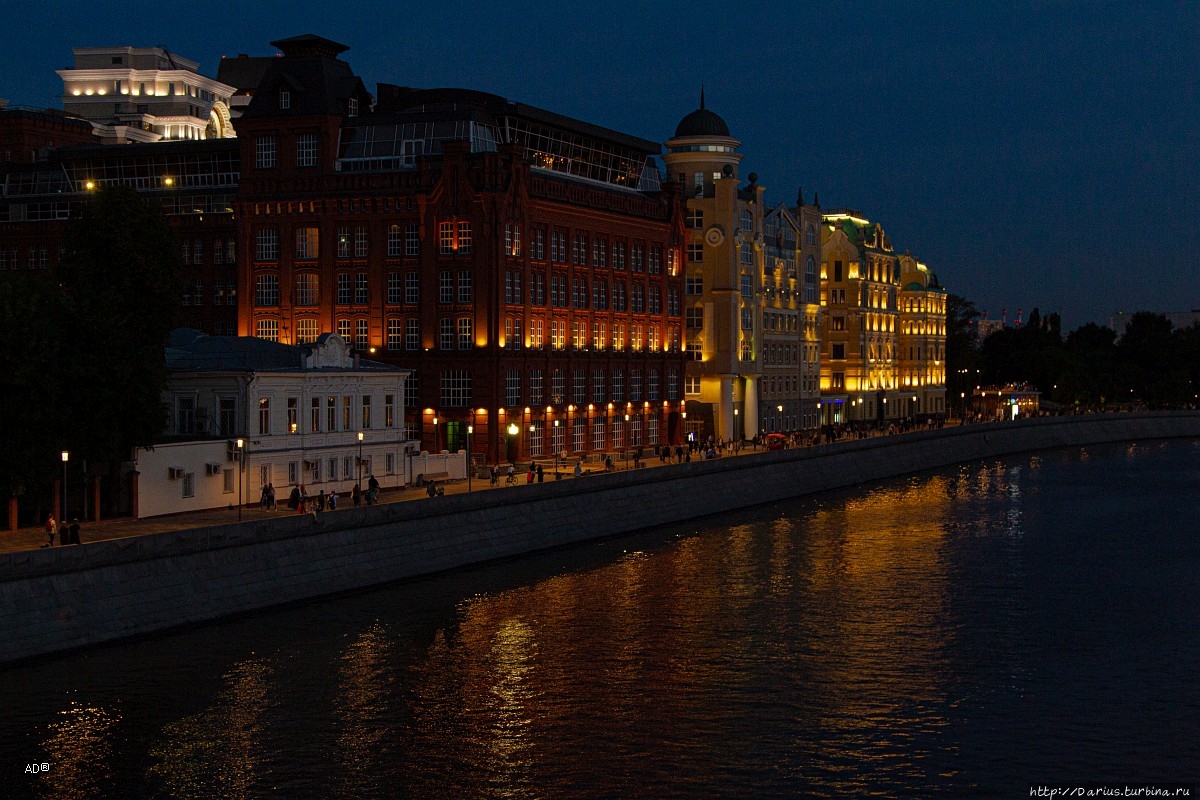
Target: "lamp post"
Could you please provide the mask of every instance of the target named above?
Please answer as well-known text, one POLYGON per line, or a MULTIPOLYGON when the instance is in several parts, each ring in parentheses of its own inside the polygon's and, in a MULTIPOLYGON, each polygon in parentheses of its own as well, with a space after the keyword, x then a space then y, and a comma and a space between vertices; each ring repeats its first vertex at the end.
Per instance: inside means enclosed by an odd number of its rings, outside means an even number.
MULTIPOLYGON (((552 448, 554 451, 554 462, 556 479, 558 474, 558 463, 559 451, 557 429, 552 436, 552 448)), ((559 427, 560 421, 558 418, 553 421, 553 427, 556 429, 559 427)))
POLYGON ((434 452, 436 453, 440 452, 438 436, 438 419, 436 415, 432 419, 433 424, 434 428, 434 452))
POLYGON ((67 484, 67 466, 69 458, 69 452, 65 450, 61 452, 61 459, 63 466, 63 475, 62 488, 63 492, 62 499, 62 521, 64 522, 68 519, 67 506, 68 495, 67 484))
POLYGON ((468 425, 467 432, 468 432, 466 452, 467 450, 467 467, 468 489, 469 494, 472 489, 472 478, 471 443, 473 436, 475 411, 472 409, 472 424, 468 425))
POLYGON ((777 423, 777 431, 782 432, 783 428, 783 405, 777 405, 778 418, 777 423))
POLYGON ((364 433, 358 430, 357 434, 358 448, 357 471, 357 483, 361 493, 362 452, 362 448, 364 437, 364 433))
POLYGON ((238 521, 242 522, 243 504, 244 460, 244 452, 243 452, 245 441, 241 438, 237 438, 236 444, 238 455, 238 473, 238 490, 239 494, 238 513, 238 521))

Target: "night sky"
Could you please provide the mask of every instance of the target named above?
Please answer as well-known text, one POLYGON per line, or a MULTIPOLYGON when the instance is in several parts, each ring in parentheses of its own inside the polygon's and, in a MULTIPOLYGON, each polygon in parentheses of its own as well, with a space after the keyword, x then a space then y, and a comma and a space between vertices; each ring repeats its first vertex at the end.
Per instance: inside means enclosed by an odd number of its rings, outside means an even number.
POLYGON ((657 3, 394 3, 357 0, 179 4, 0 0, 0 96, 21 107, 60 107, 61 82, 53 70, 71 65, 73 46, 159 45, 200 63, 200 71, 214 78, 221 55, 271 55, 270 40, 315 33, 351 47, 343 56, 373 91, 378 80, 407 86, 475 88, 662 143, 681 118, 697 107, 703 83, 708 107, 722 116, 743 146, 742 178, 756 171, 770 202, 793 202, 801 186, 809 202, 817 189, 823 209, 852 208, 883 225, 897 248, 923 259, 947 288, 998 318, 1002 309, 1061 313, 1066 331, 1119 310, 1182 311, 1200 307, 1200 96, 1200 2, 789 3, 671 2, 657 3))

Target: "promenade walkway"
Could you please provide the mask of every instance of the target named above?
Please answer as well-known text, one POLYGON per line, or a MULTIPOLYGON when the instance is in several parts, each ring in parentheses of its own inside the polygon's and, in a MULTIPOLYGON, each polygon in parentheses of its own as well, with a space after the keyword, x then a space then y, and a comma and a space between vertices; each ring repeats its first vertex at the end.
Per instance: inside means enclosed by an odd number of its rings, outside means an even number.
MULTIPOLYGON (((191 512, 147 518, 139 520, 125 517, 106 519, 96 522, 81 521, 80 538, 83 545, 91 542, 220 525, 238 523, 238 510, 234 507, 191 512)), ((12 531, 0 531, 0 554, 35 549, 47 546, 47 535, 42 528, 27 527, 12 531)), ((469 487, 466 479, 442 483, 446 495, 480 492, 506 491, 505 477, 502 473, 497 487, 490 486, 487 478, 472 478, 469 487)), ((380 493, 379 503, 429 501, 425 488, 410 487, 403 489, 385 489, 380 493)), ((256 503, 242 508, 242 521, 252 521, 270 518, 293 516, 297 512, 286 507, 286 492, 280 496, 278 511, 261 511, 256 503)), ((662 468, 675 464, 674 459, 663 464, 658 457, 648 454, 642 463, 646 469, 662 468)), ((559 462, 560 480, 573 480, 574 460, 559 462)), ((352 507, 348 493, 339 496, 339 510, 321 512, 335 514, 344 509, 352 507)), ((763 451, 746 445, 737 455, 747 455, 763 451)), ((602 465, 595 463, 584 463, 584 470, 598 471, 602 465)), ((545 482, 555 481, 553 468, 545 469, 545 482)), ((632 467, 632 462, 616 462, 617 472, 632 467)), ((526 483, 526 473, 518 473, 518 486, 526 483)), ((734 457, 731 452, 722 457, 734 457)))

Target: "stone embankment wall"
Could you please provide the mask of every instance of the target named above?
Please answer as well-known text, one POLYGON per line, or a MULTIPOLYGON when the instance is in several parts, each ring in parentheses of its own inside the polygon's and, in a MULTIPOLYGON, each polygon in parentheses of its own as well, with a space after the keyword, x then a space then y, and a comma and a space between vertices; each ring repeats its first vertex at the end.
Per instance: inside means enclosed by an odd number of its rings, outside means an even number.
POLYGON ((334 514, 284 518, 104 541, 73 548, 39 549, 0 556, 0 664, 459 567, 966 462, 1036 450, 1114 442, 1200 436, 1200 411, 1043 418, 931 431, 635 471, 493 491, 338 511, 334 514))

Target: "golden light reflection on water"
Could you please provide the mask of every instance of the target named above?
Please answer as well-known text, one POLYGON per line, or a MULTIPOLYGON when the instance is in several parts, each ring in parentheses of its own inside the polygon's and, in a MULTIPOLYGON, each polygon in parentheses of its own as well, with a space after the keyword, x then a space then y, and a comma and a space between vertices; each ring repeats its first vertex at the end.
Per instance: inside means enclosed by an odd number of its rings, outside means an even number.
POLYGON ((387 758, 385 739, 390 729, 391 702, 397 689, 394 673, 392 643, 382 625, 375 623, 371 628, 355 637, 340 658, 338 692, 332 708, 340 730, 337 737, 338 781, 336 797, 355 798, 375 795, 390 781, 392 769, 387 758))
POLYGON ((255 658, 240 662, 224 676, 225 687, 208 709, 164 726, 150 750, 150 756, 155 762, 147 772, 160 783, 163 790, 160 796, 180 800, 206 800, 217 797, 235 800, 259 796, 251 790, 260 778, 260 742, 263 732, 263 718, 269 706, 274 680, 273 670, 264 660, 255 658))
POLYGON ((49 726, 49 736, 42 744, 51 767, 42 777, 45 798, 57 800, 77 800, 101 796, 111 776, 112 741, 115 727, 120 720, 119 714, 103 709, 73 703, 60 713, 60 718, 49 726))

